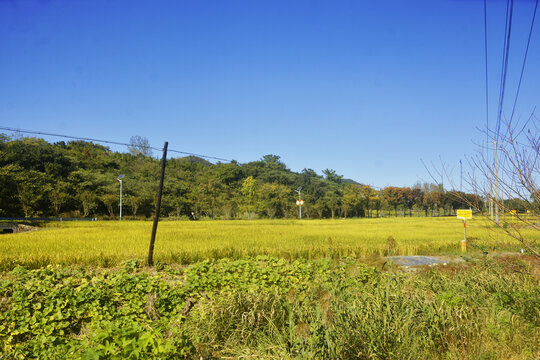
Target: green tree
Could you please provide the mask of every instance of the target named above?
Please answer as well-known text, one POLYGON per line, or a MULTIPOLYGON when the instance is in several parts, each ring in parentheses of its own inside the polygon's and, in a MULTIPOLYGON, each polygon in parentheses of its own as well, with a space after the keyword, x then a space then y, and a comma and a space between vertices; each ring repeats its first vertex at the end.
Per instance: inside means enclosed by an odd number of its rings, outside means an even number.
POLYGON ((340 197, 336 190, 337 189, 331 189, 324 195, 323 200, 324 204, 330 209, 332 219, 334 219, 336 211, 339 208, 340 204, 340 197))
POLYGON ((341 183, 343 177, 342 175, 338 175, 335 170, 330 169, 326 169, 322 171, 325 176, 326 180, 336 183, 341 183))
POLYGON ((326 208, 326 204, 323 198, 321 198, 317 200, 313 206, 314 209, 318 215, 319 219, 322 219, 323 215, 324 212, 326 208))
POLYGON ((83 217, 87 217, 90 213, 97 205, 97 198, 96 194, 89 190, 86 190, 81 193, 80 192, 79 198, 83 208, 83 217))
POLYGON ((136 136, 132 136, 130 139, 130 144, 128 148, 129 152, 133 155, 138 156, 144 156, 151 157, 152 155, 152 150, 148 140, 146 137, 136 136))
POLYGON ((438 210, 440 209, 441 199, 441 195, 442 193, 438 191, 430 191, 426 193, 425 192, 423 200, 423 204, 426 209, 426 216, 427 214, 427 209, 431 209, 431 216, 433 216, 434 210, 438 210))
POLYGON ((376 191, 368 185, 363 185, 365 186, 361 186, 360 193, 361 193, 362 203, 364 208, 369 216, 371 216, 370 211, 373 206, 375 201, 377 201, 376 191))
POLYGON ((22 137, 22 138, 4 143, 0 158, 0 167, 9 164, 14 164, 19 166, 26 171, 31 170, 47 174, 49 180, 61 177, 65 177, 73 168, 72 162, 59 147, 48 143, 44 139, 22 137))
POLYGON ((17 175, 22 169, 19 165, 13 164, 9 164, 4 166, 0 167, 0 207, 2 210, 2 214, 9 216, 19 216, 22 214, 22 210, 19 199, 17 195, 17 183, 18 185, 17 175))
POLYGON ((114 217, 114 205, 115 205, 117 201, 119 201, 117 196, 112 194, 104 194, 100 199, 106 207, 108 211, 110 217, 114 217))
POLYGON ((58 217, 62 206, 67 199, 69 195, 66 190, 67 188, 67 184, 59 180, 55 185, 50 187, 49 197, 52 203, 54 211, 56 217, 58 217))
POLYGON ((222 209, 223 217, 225 219, 231 219, 235 217, 238 211, 238 198, 235 194, 235 190, 231 187, 226 187, 224 191, 222 191, 220 201, 222 209))
POLYGON ((376 210, 376 216, 378 219, 382 204, 382 199, 381 192, 376 190, 371 200, 372 208, 376 210))
POLYGON ((126 198, 126 202, 130 208, 133 216, 136 216, 139 208, 141 205, 143 200, 141 197, 134 195, 127 195, 126 198))
POLYGON ((257 182, 252 176, 248 176, 243 182, 242 185, 241 192, 243 196, 243 204, 248 213, 248 219, 251 219, 251 214, 254 209, 255 201, 256 203, 257 187, 257 182))
POLYGON ((261 210, 265 212, 269 218, 273 218, 277 216, 284 216, 288 211, 288 205, 291 200, 291 192, 289 188, 281 184, 273 183, 265 183, 259 188, 258 203, 261 210))
POLYGON ((38 208, 40 201, 44 198, 46 194, 45 190, 46 186, 45 175, 37 171, 29 170, 28 171, 20 172, 17 177, 17 195, 23 210, 25 217, 36 215, 38 214, 38 208))
POLYGON ((409 215, 412 216, 412 208, 418 204, 420 204, 423 197, 423 194, 421 190, 417 188, 411 188, 413 189, 409 189, 408 195, 406 201, 406 205, 409 210, 409 215))
POLYGON ((395 212, 395 216, 397 217, 397 207, 403 204, 403 198, 404 194, 402 190, 402 188, 390 186, 383 189, 383 195, 387 203, 393 208, 395 212))
POLYGON ((197 194, 198 192, 197 201, 201 209, 203 209, 213 220, 215 217, 216 209, 219 208, 220 193, 224 185, 217 179, 209 175, 209 176, 203 179, 198 185, 197 194))
POLYGON ((190 177, 187 172, 181 169, 174 169, 174 168, 169 171, 169 175, 165 183, 166 193, 166 201, 174 208, 174 212, 178 218, 183 214, 189 214, 190 210, 190 203, 189 196, 190 186, 189 179, 190 177))
POLYGON ((248 168, 252 171, 247 171, 247 174, 253 176, 260 181, 268 183, 278 183, 283 185, 290 186, 294 183, 296 177, 281 161, 279 156, 269 154, 271 155, 265 155, 260 161, 248 164, 248 168))
POLYGON ((362 201, 362 197, 361 186, 354 184, 348 184, 345 186, 343 198, 344 209, 346 209, 345 216, 346 217, 349 211, 353 211, 356 216, 360 216, 360 210, 362 201))

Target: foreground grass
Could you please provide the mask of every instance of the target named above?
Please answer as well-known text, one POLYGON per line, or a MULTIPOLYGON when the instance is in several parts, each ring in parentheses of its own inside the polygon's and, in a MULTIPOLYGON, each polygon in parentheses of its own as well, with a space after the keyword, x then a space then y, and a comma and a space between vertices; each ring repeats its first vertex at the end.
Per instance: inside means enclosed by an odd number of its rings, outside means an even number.
POLYGON ((296 260, 291 262, 273 257, 263 256, 251 259, 206 261, 183 268, 165 267, 157 271, 144 269, 135 261, 126 261, 122 267, 110 270, 55 266, 34 270, 19 268, 0 275, 0 357, 12 359, 149 359, 195 358, 208 359, 224 358, 307 359, 531 359, 540 355, 537 346, 540 340, 540 290, 538 277, 526 274, 535 271, 534 266, 521 260, 496 260, 482 259, 473 264, 436 268, 411 274, 382 271, 358 263, 353 259, 331 260, 296 260))
MULTIPOLYGON (((363 257, 374 254, 383 255, 387 250, 387 238, 392 235, 397 245, 393 253, 402 255, 458 253, 463 233, 462 221, 452 218, 382 218, 377 219, 343 220, 310 220, 304 221, 286 220, 228 221, 163 221, 159 224, 155 250, 155 259, 160 262, 189 264, 206 259, 237 258, 260 255, 271 255, 289 259, 303 258, 312 259, 324 257, 340 258, 344 256, 363 257)), ((99 221, 95 222, 50 223, 43 230, 27 233, 0 235, 0 270, 8 270, 20 265, 36 268, 50 264, 83 264, 104 267, 117 265, 127 259, 146 259, 152 223, 148 221, 99 221)), ((468 222, 468 237, 477 245, 491 251, 520 250, 516 242, 494 231, 487 222, 479 219, 468 222)), ((540 243, 538 232, 524 230, 532 243, 540 243)))

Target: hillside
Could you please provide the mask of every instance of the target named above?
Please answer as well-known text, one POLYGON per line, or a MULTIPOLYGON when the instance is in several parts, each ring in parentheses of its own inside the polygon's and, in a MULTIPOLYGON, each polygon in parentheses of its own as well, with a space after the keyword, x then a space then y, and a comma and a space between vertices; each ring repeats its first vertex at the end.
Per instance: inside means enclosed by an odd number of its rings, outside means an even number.
MULTIPOLYGON (((451 213, 453 209, 462 206, 464 194, 449 192, 431 183, 413 188, 388 187, 382 190, 377 190, 337 174, 334 170, 326 169, 320 175, 310 168, 298 172, 291 171, 281 160, 279 156, 271 154, 247 163, 213 163, 196 156, 169 158, 167 162, 162 210, 164 216, 188 216, 230 219, 237 218, 294 218, 299 214, 296 203, 299 193, 295 190, 301 187, 303 217, 309 218, 378 216, 384 212, 411 216, 413 211, 427 215, 451 213)), ((123 174, 123 216, 148 217, 152 215, 159 176, 159 160, 136 150, 124 153, 112 151, 106 146, 83 141, 58 142, 53 144, 37 138, 24 138, 12 139, 2 134, 0 141, 0 217, 25 216, 52 216, 75 217, 102 216, 114 218, 119 211, 119 175, 123 174)))

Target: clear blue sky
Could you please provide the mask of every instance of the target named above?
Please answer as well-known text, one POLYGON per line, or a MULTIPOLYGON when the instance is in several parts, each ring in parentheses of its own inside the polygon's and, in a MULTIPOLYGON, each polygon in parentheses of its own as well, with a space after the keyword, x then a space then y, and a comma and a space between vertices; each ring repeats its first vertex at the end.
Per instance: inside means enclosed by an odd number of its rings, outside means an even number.
MULTIPOLYGON (((409 186, 420 180, 430 180, 419 158, 439 164, 439 157, 459 172, 459 160, 474 152, 484 137, 479 130, 485 127, 485 93, 483 31, 483 4, 482 0, 412 1, 203 1, 49 1, 1 0, 0 5, 0 126, 5 126, 127 142, 133 134, 147 137, 152 145, 160 147, 166 139, 171 148, 248 162, 275 153, 293 170, 331 168, 348 178, 377 186, 409 186)), ((510 112, 534 5, 533 1, 516 1, 507 93, 505 112, 510 112)), ((495 114, 504 28, 505 1, 488 0, 491 114, 495 114)), ((540 101, 540 24, 536 24, 516 114, 526 117, 540 101)))

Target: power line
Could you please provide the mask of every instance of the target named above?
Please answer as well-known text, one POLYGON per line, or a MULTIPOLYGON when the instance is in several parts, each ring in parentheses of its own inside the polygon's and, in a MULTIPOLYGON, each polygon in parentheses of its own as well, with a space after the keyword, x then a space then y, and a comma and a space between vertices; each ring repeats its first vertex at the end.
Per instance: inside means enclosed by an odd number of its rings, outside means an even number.
POLYGON ((513 8, 514 0, 507 0, 506 20, 505 25, 505 36, 503 48, 503 58, 501 72, 500 93, 499 97, 498 112, 496 128, 496 139, 498 139, 500 130, 502 111, 504 101, 504 97, 506 82, 508 63, 510 44, 512 24, 513 12, 513 8))
POLYGON ((530 28, 526 49, 522 66, 521 71, 520 77, 514 102, 511 115, 510 117, 510 121, 512 121, 514 114, 519 94, 523 76, 526 62, 530 43, 534 26, 539 0, 536 0, 536 2, 534 10, 530 28))
POLYGON ((195 153, 185 152, 177 150, 169 149, 168 151, 170 152, 182 154, 186 155, 199 157, 203 158, 216 160, 220 161, 233 162, 234 160, 227 159, 223 158, 205 155, 197 154, 195 153))
MULTIPOLYGON (((45 132, 31 130, 27 130, 15 128, 4 127, 0 127, 0 130, 5 130, 20 133, 49 136, 57 137, 61 137, 71 139, 97 142, 109 144, 125 146, 131 146, 130 144, 126 143, 104 140, 89 138, 83 137, 79 137, 67 135, 57 134, 45 132)), ((151 149, 156 150, 162 150, 160 149, 151 147, 151 149)))
MULTIPOLYGON (((82 137, 67 135, 52 133, 31 130, 17 129, 19 128, 1 127, 0 125, 0 130, 4 130, 13 132, 29 134, 38 135, 58 137, 66 138, 70 139, 88 141, 92 142, 101 143, 130 147, 134 146, 132 144, 114 141, 82 137)), ((221 161, 232 162, 233 160, 223 158, 200 154, 194 153, 171 149, 167 151, 185 155, 221 161)), ((164 149, 150 146, 147 148, 158 151, 162 151, 164 149)))

